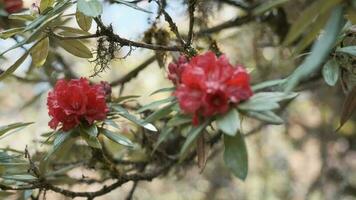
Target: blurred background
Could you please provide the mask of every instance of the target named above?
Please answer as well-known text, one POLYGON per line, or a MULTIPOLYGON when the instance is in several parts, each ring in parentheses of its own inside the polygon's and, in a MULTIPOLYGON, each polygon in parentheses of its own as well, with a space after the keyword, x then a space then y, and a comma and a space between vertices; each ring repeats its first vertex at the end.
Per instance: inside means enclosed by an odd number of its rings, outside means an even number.
MULTIPOLYGON (((210 156, 205 169, 201 174, 196 166, 171 171, 167 176, 155 179, 151 182, 140 182, 133 199, 148 200, 154 199, 185 200, 201 200, 205 199, 238 200, 300 200, 304 199, 319 200, 327 199, 334 200, 349 200, 356 199, 356 145, 355 124, 352 119, 337 133, 333 132, 337 127, 344 97, 340 84, 334 87, 329 87, 319 78, 303 85, 301 93, 281 114, 286 122, 283 126, 261 126, 260 122, 249 119, 243 121, 243 132, 255 131, 246 139, 249 156, 249 173, 247 179, 243 182, 232 176, 223 163, 222 156, 223 148, 222 144, 217 144, 218 153, 210 156)), ((292 49, 280 45, 280 37, 269 23, 252 22, 247 24, 221 31, 212 35, 216 41, 220 50, 227 55, 231 62, 243 64, 251 74, 253 84, 267 80, 286 77, 306 55, 293 56, 292 49)), ((31 151, 46 148, 39 144, 40 134, 50 130, 47 124, 49 120, 46 105, 47 92, 52 86, 46 82, 34 84, 23 83, 17 78, 10 78, 0 83, 0 125, 16 122, 36 121, 35 124, 21 131, 0 140, 0 147, 9 147, 23 151, 27 144, 31 151)), ((102 18, 105 24, 112 24, 115 32, 128 39, 141 40, 155 15, 143 12, 121 5, 104 2, 104 14, 102 18)), ((154 62, 123 88, 123 95, 140 95, 139 102, 143 104, 164 98, 164 94, 152 96, 148 95, 157 89, 170 86, 165 69, 160 67, 158 62, 154 62)), ((97 81, 105 80, 111 82, 122 77, 154 54, 149 50, 135 49, 129 53, 129 49, 123 47, 116 56, 126 59, 115 59, 110 63, 111 67, 92 80, 97 81)), ((228 4, 211 0, 202 1, 209 27, 243 14, 242 10, 228 4)), ((169 0, 167 10, 177 24, 181 32, 187 32, 188 28, 187 6, 181 0, 169 0)), ((74 57, 63 50, 57 49, 77 76, 89 77, 93 72, 94 65, 86 60, 74 57)), ((309 0, 294 0, 284 4, 283 9, 289 23, 296 19, 301 11, 313 1, 309 0)), ((130 188, 131 183, 129 183, 105 196, 98 198, 102 200, 123 199, 130 188)), ((5 54, 6 60, 0 60, 0 68, 5 69, 24 52, 20 48, 5 54)), ((31 62, 30 58, 14 73, 18 77, 24 77, 31 62)), ((101 187, 97 183, 89 186, 77 185, 72 189, 89 191, 101 187)), ((84 174, 96 174, 86 168, 69 172, 76 177, 80 177, 84 174)), ((0 52, 8 48, 16 42, 11 39, 0 41, 0 52)), ((138 4, 142 8, 154 11, 156 5, 145 1, 138 4)), ((47 199, 65 199, 67 198, 48 191, 47 199)), ((24 0, 26 7, 31 7, 36 1, 24 0)), ((200 41, 197 45, 204 49, 207 45, 200 41)), ((157 26, 168 29, 167 23, 162 23, 157 26)), ((70 26, 78 26, 73 20, 68 22, 70 26)), ((118 95, 120 88, 114 88, 114 95, 118 95)), ((95 49, 95 41, 91 41, 91 49, 95 49)), ((94 24, 90 32, 95 32, 94 24)), ((283 31, 286 27, 276 27, 283 31)))

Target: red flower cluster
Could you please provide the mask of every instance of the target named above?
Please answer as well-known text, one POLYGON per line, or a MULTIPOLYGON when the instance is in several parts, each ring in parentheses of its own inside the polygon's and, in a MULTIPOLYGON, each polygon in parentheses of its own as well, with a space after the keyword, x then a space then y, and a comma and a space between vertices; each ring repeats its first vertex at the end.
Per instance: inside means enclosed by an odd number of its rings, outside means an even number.
POLYGON ((172 80, 177 85, 177 89, 174 94, 178 99, 180 107, 185 113, 193 114, 193 124, 198 124, 198 120, 200 116, 207 117, 227 112, 229 108, 229 103, 238 103, 241 101, 246 100, 253 94, 249 83, 249 75, 241 65, 233 67, 229 62, 225 55, 218 57, 212 52, 207 52, 207 53, 193 57, 190 61, 180 65, 176 64, 170 65, 173 70, 169 69, 170 73, 169 77, 179 77, 172 80))
POLYGON ((67 131, 77 126, 83 121, 87 122, 88 124, 92 124, 96 120, 104 120, 109 110, 105 99, 108 94, 109 87, 107 83, 105 83, 90 85, 89 81, 83 77, 79 79, 73 79, 69 81, 63 80, 59 80, 56 84, 53 90, 49 92, 47 102, 48 109, 48 113, 52 118, 48 125, 53 129, 56 129, 61 123, 62 127, 62 131, 67 131))
POLYGON ((181 75, 185 67, 188 62, 188 59, 183 55, 181 55, 178 59, 178 61, 176 62, 170 63, 168 67, 168 71, 169 71, 168 75, 168 79, 170 80, 176 85, 180 84, 181 80, 181 75))
POLYGON ((23 7, 23 1, 21 0, 4 0, 4 6, 5 10, 9 13, 14 13, 20 11, 23 7))

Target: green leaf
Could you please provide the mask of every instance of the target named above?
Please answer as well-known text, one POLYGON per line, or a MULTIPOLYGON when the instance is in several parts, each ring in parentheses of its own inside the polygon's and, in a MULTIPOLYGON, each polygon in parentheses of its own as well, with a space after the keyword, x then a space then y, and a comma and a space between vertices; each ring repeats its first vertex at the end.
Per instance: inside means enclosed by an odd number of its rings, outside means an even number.
POLYGON ((172 96, 165 99, 156 101, 155 101, 146 105, 141 107, 141 108, 137 110, 137 113, 139 113, 143 112, 147 110, 151 110, 169 102, 171 102, 176 98, 172 96))
POLYGON ((160 93, 166 92, 170 92, 174 91, 175 87, 171 87, 167 88, 162 88, 155 91, 150 94, 150 96, 160 93))
POLYGON ((52 7, 55 1, 56 0, 41 0, 40 5, 40 9, 41 13, 45 11, 47 8, 52 7))
POLYGON ((113 99, 112 102, 117 103, 123 102, 123 101, 131 99, 135 99, 141 97, 138 95, 131 95, 127 96, 122 96, 118 98, 113 99))
POLYGON ((267 88, 277 86, 279 86, 286 82, 286 79, 276 79, 278 80, 273 80, 267 81, 257 84, 253 86, 252 85, 252 89, 254 92, 267 88))
POLYGON ((172 108, 175 104, 174 102, 166 106, 157 110, 148 116, 144 121, 150 123, 151 123, 164 117, 168 115, 173 111, 172 108))
POLYGON ((338 79, 340 75, 340 68, 338 64, 335 59, 330 59, 324 66, 322 72, 323 77, 326 83, 331 86, 334 86, 338 80, 338 79))
POLYGON ((103 11, 102 4, 97 0, 78 0, 77 3, 77 10, 81 12, 85 15, 91 17, 96 17, 100 15, 103 11))
POLYGON ((165 141, 169 135, 173 132, 173 128, 171 127, 165 127, 162 132, 161 132, 157 141, 154 146, 154 148, 152 154, 154 153, 161 143, 165 141))
POLYGON ((285 3, 289 1, 290 0, 270 0, 266 1, 267 2, 261 4, 252 10, 252 14, 255 16, 258 16, 274 8, 276 8, 285 3))
POLYGON ((79 11, 77 11, 76 14, 76 20, 80 28, 84 31, 89 31, 92 25, 92 18, 85 15, 79 11))
POLYGON ((204 129, 210 124, 210 120, 206 120, 203 124, 201 124, 198 126, 192 126, 188 134, 187 138, 182 147, 180 151, 180 161, 183 161, 187 154, 189 148, 198 137, 201 133, 202 134, 204 129))
POLYGON ((284 123, 283 119, 276 115, 274 112, 270 111, 259 111, 261 112, 253 111, 249 111, 245 113, 250 117, 266 122, 270 124, 279 125, 284 123))
POLYGON ((275 92, 261 92, 254 95, 248 100, 238 105, 238 108, 242 110, 259 111, 265 111, 272 110, 276 109, 280 107, 278 103, 278 102, 295 98, 297 95, 297 93, 293 93, 275 92))
POLYGON ((332 14, 329 19, 324 32, 318 41, 313 45, 311 53, 303 62, 292 74, 288 79, 285 88, 286 91, 290 91, 298 85, 299 81, 308 76, 320 68, 320 66, 328 56, 332 49, 335 44, 337 37, 343 26, 343 6, 338 6, 333 10, 332 14))
POLYGON ((307 8, 301 13, 300 12, 300 17, 293 23, 291 28, 290 28, 286 37, 283 43, 284 45, 288 45, 290 44, 298 38, 301 34, 306 32, 307 28, 313 23, 317 16, 322 14, 328 11, 343 1, 341 0, 327 0, 329 1, 321 0, 317 0, 319 1, 315 1, 312 5, 307 8))
POLYGON ((346 47, 340 48, 335 51, 338 52, 339 52, 348 54, 352 56, 356 56, 356 46, 348 46, 346 47))
POLYGON ((189 116, 185 115, 177 115, 173 117, 168 121, 167 126, 169 127, 180 126, 184 124, 190 123, 192 120, 193 119, 189 116))
POLYGON ((12 180, 26 182, 34 181, 38 179, 37 178, 31 175, 27 174, 22 174, 24 175, 8 175, 2 176, 3 179, 12 180))
POLYGON ((316 39, 319 34, 321 30, 325 25, 330 16, 330 12, 326 12, 318 16, 313 25, 303 38, 299 41, 293 53, 295 55, 299 54, 299 53, 310 45, 316 39))
POLYGON ((157 128, 155 126, 140 119, 139 119, 133 115, 132 115, 125 109, 119 105, 117 104, 116 104, 112 106, 112 109, 118 113, 121 116, 136 124, 145 128, 151 131, 157 132, 157 128))
POLYGON ((57 152, 70 138, 74 137, 74 133, 75 133, 73 130, 68 132, 60 131, 56 132, 55 134, 55 138, 54 140, 52 149, 50 150, 44 158, 43 160, 46 162, 50 157, 53 153, 57 152))
POLYGON ((152 12, 139 7, 135 4, 133 3, 122 0, 114 0, 115 2, 123 4, 134 9, 142 11, 148 13, 152 13, 152 12))
POLYGON ((17 69, 25 60, 29 54, 29 51, 26 51, 17 61, 2 73, 0 75, 0 81, 4 80, 5 78, 17 70, 17 69))
POLYGON ((58 39, 54 40, 64 49, 68 52, 75 56, 83 58, 92 58, 93 56, 91 52, 88 47, 85 46, 81 41, 77 40, 56 40, 58 39))
POLYGON ((1 39, 5 39, 9 38, 14 35, 21 32, 26 28, 23 27, 18 27, 20 28, 15 28, 4 30, 0 32, 0 37, 1 39))
POLYGON ((100 129, 100 132, 106 136, 108 138, 114 142, 131 148, 135 146, 134 145, 131 140, 124 136, 120 134, 117 134, 112 131, 105 129, 100 129))
POLYGON ((10 131, 15 131, 15 129, 19 130, 17 129, 27 126, 31 124, 33 124, 33 122, 24 123, 18 122, 19 123, 15 123, 3 126, 0 126, 0 139, 4 138, 6 133, 8 133, 10 131))
POLYGON ((224 135, 224 144, 225 148, 224 155, 224 161, 227 167, 231 170, 234 175, 242 180, 245 180, 247 176, 248 172, 248 156, 246 146, 244 139, 244 137, 240 134, 242 133, 239 133, 232 137, 227 135, 224 135))
POLYGON ((24 11, 26 12, 14 13, 12 13, 12 14, 8 16, 8 18, 14 20, 28 21, 32 21, 37 18, 36 17, 33 13, 32 13, 28 11, 24 11))
POLYGON ((231 109, 230 111, 222 116, 219 116, 217 120, 216 120, 218 128, 226 134, 232 136, 236 135, 236 134, 240 128, 240 122, 241 124, 240 118, 238 113, 235 109, 231 109))
POLYGON ((80 126, 80 134, 82 138, 86 141, 88 145, 94 148, 98 148, 101 149, 101 145, 97 137, 98 135, 98 129, 96 125, 94 123, 93 125, 87 126, 80 126))
POLYGON ((47 37, 41 40, 37 43, 34 46, 31 50, 30 52, 32 57, 32 62, 35 67, 42 67, 45 62, 47 58, 49 50, 49 38, 47 37))

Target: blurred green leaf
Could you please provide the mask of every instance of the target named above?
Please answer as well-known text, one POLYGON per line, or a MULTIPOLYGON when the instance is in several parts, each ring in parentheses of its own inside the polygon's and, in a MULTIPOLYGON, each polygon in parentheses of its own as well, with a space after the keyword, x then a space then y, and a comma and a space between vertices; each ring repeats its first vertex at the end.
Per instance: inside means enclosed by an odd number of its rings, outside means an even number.
POLYGON ((334 86, 338 80, 338 79, 340 75, 340 68, 338 64, 335 59, 330 59, 324 66, 322 70, 323 77, 326 83, 331 86, 334 86))
POLYGON ((152 154, 156 151, 160 144, 166 140, 171 133, 172 133, 173 129, 172 127, 164 127, 160 134, 158 139, 154 146, 154 148, 152 154))
POLYGON ((234 175, 242 180, 245 180, 247 176, 248 172, 248 158, 246 146, 244 139, 244 137, 240 134, 242 133, 239 133, 232 137, 227 135, 224 135, 224 144, 225 148, 224 155, 224 161, 227 167, 231 170, 234 175))
POLYGON ((33 13, 32 13, 28 11, 24 11, 24 12, 17 13, 13 13, 8 16, 8 18, 14 20, 28 21, 32 21, 37 18, 36 17, 33 13))
POLYGON ((84 31, 89 31, 92 25, 92 18, 85 15, 79 11, 77 11, 76 14, 76 20, 80 28, 84 31))
POLYGON ((32 47, 30 53, 32 58, 32 62, 35 67, 42 67, 45 62, 47 58, 49 50, 49 39, 50 38, 46 37, 35 44, 33 48, 32 47))
POLYGON ((139 109, 138 108, 137 113, 140 113, 145 111, 154 109, 160 106, 169 102, 171 102, 176 98, 172 96, 165 99, 156 101, 155 101, 143 106, 139 109))
POLYGON ((21 27, 17 28, 7 29, 0 32, 0 37, 1 39, 5 39, 9 38, 14 35, 21 32, 25 29, 24 27, 21 27))
POLYGON ((226 134, 232 136, 236 135, 236 134, 240 128, 240 123, 241 123, 240 119, 239 114, 235 109, 231 109, 229 112, 223 115, 218 117, 216 121, 217 123, 218 128, 226 134))
POLYGON ((286 82, 286 79, 278 79, 274 80, 271 80, 260 83, 252 86, 252 90, 255 92, 263 89, 276 86, 280 86, 282 84, 286 82))
POLYGON ((276 8, 285 3, 289 1, 290 0, 268 0, 258 6, 252 10, 252 14, 255 16, 258 16, 274 8, 276 8))
POLYGON ((356 46, 348 46, 346 47, 340 48, 335 51, 338 52, 339 52, 348 54, 352 56, 356 56, 356 46))
POLYGON ((321 30, 325 25, 330 16, 330 12, 326 12, 318 16, 313 25, 303 38, 299 41, 293 53, 296 55, 299 54, 299 53, 310 45, 311 45, 314 40, 316 39, 319 34, 321 30))
POLYGON ((88 47, 87 47, 79 40, 60 40, 56 39, 55 41, 64 49, 68 52, 75 56, 82 58, 92 58, 93 56, 91 52, 88 47))
POLYGON ((19 68, 20 66, 25 60, 28 56, 29 55, 29 51, 26 51, 16 62, 4 71, 5 72, 0 73, 0 81, 4 80, 5 78, 17 70, 18 66, 19 68))
POLYGON ((171 87, 167 88, 162 88, 155 91, 150 94, 150 96, 160 93, 167 92, 173 92, 175 88, 176 87, 171 87))
POLYGON ((300 12, 300 17, 293 23, 291 28, 290 28, 286 37, 284 41, 284 45, 288 45, 290 44, 298 38, 301 34, 306 32, 307 28, 313 23, 317 16, 323 14, 323 13, 328 11, 342 2, 344 0, 327 0, 329 1, 322 0, 318 0, 308 7, 301 13, 300 12))
POLYGON ((12 133, 17 129, 18 131, 20 127, 21 128, 32 124, 35 122, 30 122, 26 123, 18 122, 19 123, 15 123, 3 126, 0 126, 0 139, 4 138, 7 135, 4 135, 10 131, 13 131, 10 133, 12 133))
POLYGON ((93 125, 87 126, 80 126, 80 134, 82 138, 86 141, 88 145, 94 148, 98 148, 101 149, 102 147, 97 137, 98 135, 98 129, 96 125, 94 123, 93 125))
POLYGON ((153 113, 146 117, 145 122, 151 123, 162 118, 167 116, 168 115, 173 111, 172 108, 175 104, 174 102, 172 103, 171 103, 153 112, 153 113))
POLYGON ((100 129, 100 133, 104 134, 105 136, 114 142, 125 146, 130 147, 132 148, 134 145, 131 140, 124 136, 120 134, 118 134, 114 132, 107 129, 100 129))
POLYGON ((253 118, 266 122, 270 124, 279 125, 284 123, 283 119, 276 115, 274 112, 270 111, 250 111, 246 112, 246 115, 253 118))
POLYGON ((118 113, 121 116, 136 124, 145 128, 151 131, 157 132, 157 128, 153 125, 142 120, 137 118, 136 116, 132 115, 125 109, 119 105, 117 104, 116 104, 112 106, 112 109, 118 113))
POLYGON ((210 120, 206 120, 206 121, 198 126, 192 126, 184 143, 180 151, 180 159, 178 160, 182 161, 184 160, 188 152, 189 147, 191 147, 191 146, 196 139, 197 139, 200 134, 202 134, 204 129, 210 124, 210 120))
POLYGON ((153 12, 149 11, 137 6, 135 3, 128 2, 123 0, 113 0, 118 3, 123 4, 134 9, 142 11, 147 13, 151 13, 153 12))
POLYGON ((78 0, 77 3, 77 10, 81 12, 85 15, 91 17, 96 17, 103 13, 102 3, 97 0, 78 0))
POLYGON ((47 8, 52 7, 53 7, 53 6, 55 2, 55 0, 41 0, 40 3, 40 9, 41 13, 45 11, 47 8))
POLYGON ((340 32, 343 25, 343 6, 338 6, 333 10, 332 14, 329 19, 324 32, 318 41, 313 45, 311 53, 303 62, 292 74, 288 79, 288 81, 285 86, 285 91, 291 91, 299 82, 299 81, 308 76, 314 72, 319 69, 320 66, 328 56, 335 44, 337 37, 340 32))
POLYGON ((192 117, 191 116, 183 115, 176 115, 174 116, 168 121, 167 126, 170 127, 176 126, 180 126, 184 124, 191 123, 192 119, 192 117))

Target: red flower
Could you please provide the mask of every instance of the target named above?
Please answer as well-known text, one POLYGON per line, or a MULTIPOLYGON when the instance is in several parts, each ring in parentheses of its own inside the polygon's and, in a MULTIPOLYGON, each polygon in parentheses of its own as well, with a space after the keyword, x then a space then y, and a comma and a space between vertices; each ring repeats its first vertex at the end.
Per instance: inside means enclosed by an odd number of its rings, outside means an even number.
POLYGON ((225 55, 218 57, 212 52, 207 52, 207 53, 193 57, 189 62, 185 64, 180 75, 179 80, 181 80, 180 84, 178 84, 177 89, 174 94, 178 99, 180 107, 185 113, 194 114, 193 122, 197 125, 197 120, 199 116, 207 117, 227 112, 229 108, 229 104, 233 103, 237 104, 241 101, 246 100, 253 94, 249 83, 249 75, 241 65, 234 67, 230 64, 225 55))
POLYGON ((184 69, 187 62, 188 62, 187 58, 183 55, 178 58, 178 61, 174 62, 169 64, 168 68, 169 72, 168 75, 168 79, 172 81, 175 85, 179 84, 181 81, 181 75, 184 69))
POLYGON ((4 4, 5 10, 9 13, 14 13, 20 11, 23 7, 23 1, 21 0, 4 0, 4 4))
POLYGON ((106 95, 106 91, 108 86, 103 84, 98 84, 90 85, 88 80, 84 78, 78 79, 73 79, 69 81, 63 80, 58 80, 53 90, 49 92, 47 101, 48 111, 49 116, 53 118, 50 120, 49 125, 52 129, 56 129, 61 123, 62 127, 62 130, 67 131, 77 126, 83 121, 89 124, 93 124, 94 120, 104 120, 109 109, 108 108, 105 99, 106 95))

